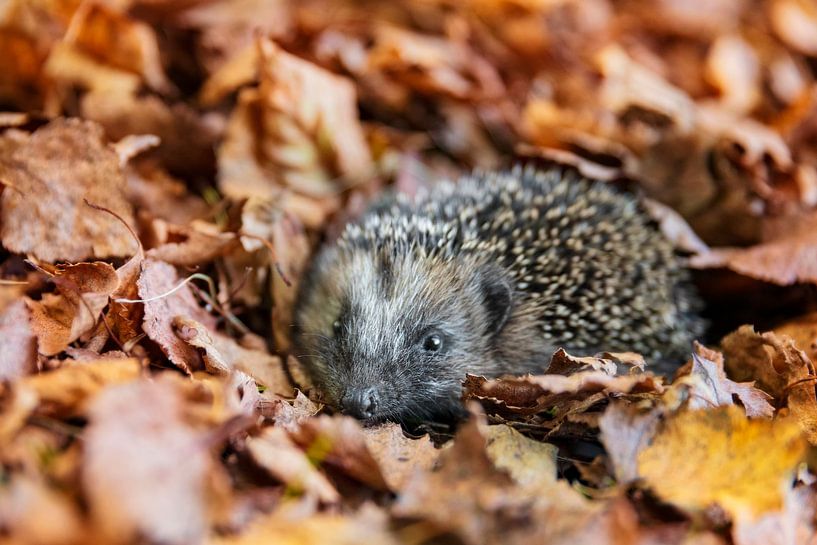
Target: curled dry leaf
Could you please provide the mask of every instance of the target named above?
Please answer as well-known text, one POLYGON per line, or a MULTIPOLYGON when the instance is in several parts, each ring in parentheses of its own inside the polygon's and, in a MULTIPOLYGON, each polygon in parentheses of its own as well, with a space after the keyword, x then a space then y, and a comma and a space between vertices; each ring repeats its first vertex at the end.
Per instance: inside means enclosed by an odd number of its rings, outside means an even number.
POLYGON ((159 345, 163 351, 174 364, 187 373, 201 368, 202 360, 197 350, 175 334, 173 322, 177 317, 189 318, 204 325, 207 329, 215 330, 215 320, 200 307, 188 285, 175 290, 181 282, 173 266, 163 262, 146 258, 142 265, 142 270, 138 283, 139 296, 144 300, 144 330, 148 337, 159 345))
POLYGON ((294 392, 285 372, 281 358, 271 355, 264 351, 243 348, 231 338, 219 333, 209 331, 203 324, 182 316, 174 317, 172 323, 177 335, 192 346, 202 349, 204 362, 208 371, 217 374, 229 374, 236 370, 247 374, 258 384, 266 388, 269 392, 286 397, 292 397, 294 392))
POLYGON ((109 298, 119 287, 119 279, 115 270, 111 265, 103 262, 94 262, 63 266, 57 269, 51 280, 57 285, 57 293, 45 294, 40 301, 27 301, 31 314, 31 326, 37 336, 39 353, 46 355, 55 355, 67 348, 69 344, 95 328, 103 310, 107 306, 109 298))
POLYGON ((158 543, 181 544, 200 543, 206 533, 208 501, 207 490, 208 472, 215 470, 202 434, 194 430, 184 419, 184 399, 175 382, 158 379, 154 381, 139 381, 107 389, 93 403, 89 411, 90 423, 85 435, 82 477, 92 519, 101 536, 114 543, 130 542, 138 535, 158 543))
POLYGON ((773 396, 778 407, 785 403, 792 417, 797 421, 811 444, 817 444, 817 399, 813 378, 815 374, 813 365, 806 354, 796 346, 792 339, 784 336, 779 336, 771 332, 758 333, 750 326, 743 326, 723 339, 720 345, 724 354, 727 374, 738 380, 754 380, 758 387, 773 396))
POLYGON ((284 428, 280 427, 268 427, 257 437, 253 437, 246 442, 250 454, 258 465, 265 469, 269 474, 286 485, 290 492, 309 495, 313 496, 324 503, 336 503, 341 499, 337 491, 327 479, 325 475, 316 468, 304 452, 292 441, 284 428))
POLYGON ((320 411, 321 406, 315 403, 305 396, 302 392, 298 391, 295 397, 292 401, 288 401, 276 396, 271 398, 267 397, 261 404, 261 411, 263 415, 273 420, 274 424, 290 431, 296 432, 301 424, 307 419, 316 415, 320 411))
POLYGON ((151 249, 146 252, 148 258, 183 267, 194 267, 208 263, 219 257, 229 253, 239 244, 236 236, 230 233, 219 233, 212 224, 200 223, 194 223, 189 227, 168 225, 163 227, 169 240, 160 246, 151 249))
POLYGON ((37 338, 30 322, 31 314, 24 301, 16 300, 3 307, 0 311, 0 380, 5 381, 19 378, 35 371, 37 366, 37 338))
POLYGON ((681 384, 690 389, 688 408, 693 409, 704 409, 734 404, 733 396, 737 398, 743 406, 747 416, 751 418, 758 417, 771 418, 774 414, 774 407, 768 402, 773 398, 768 394, 754 387, 753 383, 738 383, 727 378, 724 368, 723 354, 706 348, 696 342, 692 356, 692 367, 689 374, 682 377, 672 384, 674 388, 681 384))
MULTIPOLYGON (((44 261, 80 261, 84 259, 132 255, 137 247, 126 228, 111 216, 86 206, 84 201, 109 209, 133 225, 132 209, 124 196, 125 182, 116 153, 104 140, 101 128, 94 123, 72 119, 57 119, 28 136, 18 135, 13 151, 8 154, 0 154, 0 183, 6 187, 0 198, 0 236, 5 247, 14 252, 33 255, 44 261)), ((0 149, 5 145, 1 142, 9 137, 3 134, 0 138, 0 149)))
POLYGON ((373 173, 372 159, 358 119, 355 90, 350 82, 289 54, 269 40, 260 40, 260 85, 257 90, 244 90, 230 123, 224 143, 219 151, 220 187, 228 195, 239 198, 253 196, 270 198, 287 188, 315 197, 330 197, 346 185, 364 180, 373 173))
POLYGON ((653 439, 652 444, 638 454, 638 472, 649 486, 661 499, 693 513, 718 505, 735 520, 747 520, 767 512, 778 510, 783 506, 784 493, 789 487, 795 470, 805 454, 806 446, 797 423, 788 419, 772 421, 761 419, 749 420, 738 407, 729 406, 707 411, 698 410, 682 411, 668 418, 653 439))

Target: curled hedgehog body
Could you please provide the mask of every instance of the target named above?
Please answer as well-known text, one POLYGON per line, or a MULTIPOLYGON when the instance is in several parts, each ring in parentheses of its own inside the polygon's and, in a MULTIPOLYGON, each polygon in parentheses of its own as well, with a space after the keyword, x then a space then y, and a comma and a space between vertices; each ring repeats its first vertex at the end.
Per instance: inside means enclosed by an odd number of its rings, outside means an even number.
POLYGON ((682 262, 635 198, 602 184, 556 170, 540 171, 528 167, 465 177, 456 184, 444 182, 414 201, 399 198, 381 203, 345 229, 337 241, 319 251, 302 283, 295 314, 296 345, 314 381, 331 402, 360 419, 407 421, 461 415, 461 383, 466 373, 490 376, 542 371, 558 346, 580 355, 606 350, 635 350, 652 359, 670 360, 683 354, 704 326, 695 313, 697 301, 682 262))

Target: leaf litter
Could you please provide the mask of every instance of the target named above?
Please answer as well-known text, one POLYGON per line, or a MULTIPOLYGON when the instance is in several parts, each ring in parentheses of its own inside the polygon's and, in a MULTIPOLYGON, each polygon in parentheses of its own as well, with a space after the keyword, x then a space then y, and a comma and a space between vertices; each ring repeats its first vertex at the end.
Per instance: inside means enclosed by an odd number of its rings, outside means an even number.
POLYGON ((228 1, 12 2, 0 14, 0 525, 3 542, 27 544, 134 543, 381 543, 385 544, 478 543, 785 545, 817 543, 814 448, 817 444, 816 293, 817 149, 817 10, 806 0, 475 2, 228 1), (516 161, 561 165, 637 191, 669 239, 689 258, 718 334, 691 345, 687 364, 671 373, 635 352, 580 357, 558 350, 538 375, 463 378, 463 401, 471 416, 459 426, 364 425, 322 404, 291 350, 291 317, 300 279, 314 249, 386 189, 415 193, 435 179, 516 161))

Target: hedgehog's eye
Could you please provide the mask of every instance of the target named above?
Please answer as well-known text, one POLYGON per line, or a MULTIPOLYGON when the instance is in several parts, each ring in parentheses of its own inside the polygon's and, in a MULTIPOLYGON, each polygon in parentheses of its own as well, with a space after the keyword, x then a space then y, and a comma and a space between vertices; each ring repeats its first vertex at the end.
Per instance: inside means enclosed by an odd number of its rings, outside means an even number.
POLYGON ((337 337, 341 332, 342 328, 342 324, 340 320, 335 320, 332 325, 334 335, 337 337))
POLYGON ((436 352, 442 349, 443 344, 443 340, 441 335, 437 333, 432 333, 425 337, 422 343, 423 349, 428 352, 436 352))

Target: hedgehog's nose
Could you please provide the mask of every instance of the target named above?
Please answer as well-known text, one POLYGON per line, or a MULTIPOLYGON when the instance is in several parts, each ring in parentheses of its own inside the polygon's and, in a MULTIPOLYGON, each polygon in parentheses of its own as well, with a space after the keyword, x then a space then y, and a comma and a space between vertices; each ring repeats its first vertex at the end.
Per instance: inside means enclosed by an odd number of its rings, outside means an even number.
POLYGON ((376 413, 378 402, 378 397, 375 388, 366 388, 364 389, 347 391, 341 401, 343 412, 360 419, 368 419, 373 417, 376 413))

